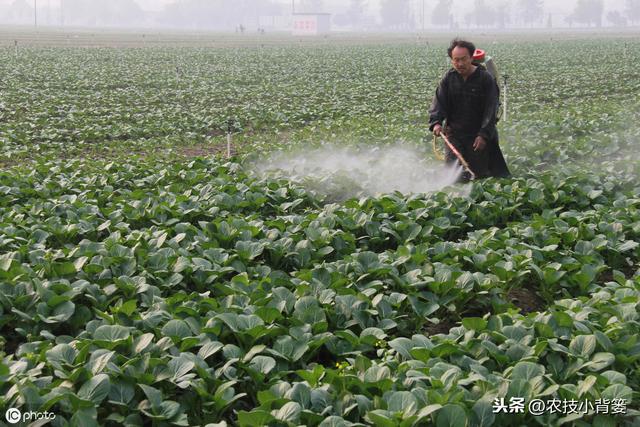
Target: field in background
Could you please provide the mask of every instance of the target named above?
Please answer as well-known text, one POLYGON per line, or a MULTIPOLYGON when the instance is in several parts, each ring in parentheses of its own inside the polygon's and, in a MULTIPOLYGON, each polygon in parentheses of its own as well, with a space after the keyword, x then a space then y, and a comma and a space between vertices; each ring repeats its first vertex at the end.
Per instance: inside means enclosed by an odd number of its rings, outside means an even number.
POLYGON ((0 318, 0 409, 55 412, 54 425, 213 425, 430 425, 637 425, 639 389, 640 216, 639 145, 640 42, 633 33, 478 34, 472 38, 494 58, 509 78, 508 119, 500 122, 501 141, 514 179, 475 182, 464 197, 452 192, 368 195, 358 187, 367 185, 336 173, 312 182, 292 181, 285 176, 255 177, 248 166, 278 150, 302 150, 334 144, 423 146, 432 143, 425 124, 435 87, 447 67, 446 36, 334 36, 301 40, 282 35, 149 34, 32 32, 13 30, 0 33, 0 318), (609 414, 590 411, 493 414, 495 398, 609 402, 609 414), (229 121, 233 128, 235 157, 223 158, 229 121), (611 414, 612 402, 626 407, 626 414, 611 414))
MULTIPOLYGON (((3 26, 0 30, 0 44, 13 47, 16 40, 20 45, 48 47, 104 47, 115 48, 177 45, 191 47, 199 46, 216 47, 248 47, 260 45, 289 45, 352 44, 356 43, 373 44, 395 42, 411 42, 421 39, 445 42, 460 34, 443 32, 395 33, 360 33, 340 32, 317 36, 292 36, 289 32, 271 31, 261 34, 254 31, 248 31, 244 34, 215 32, 160 29, 100 29, 65 27, 41 27, 36 30, 32 27, 14 26, 3 26)), ((606 28, 595 31, 591 29, 578 29, 571 31, 564 29, 540 29, 529 31, 515 30, 496 32, 491 30, 471 32, 470 36, 477 42, 512 40, 527 41, 555 39, 559 40, 582 39, 627 39, 632 40, 637 37, 637 28, 624 28, 616 29, 606 28)))
MULTIPOLYGON (((186 153, 217 152, 224 143, 228 120, 233 119, 238 151, 246 152, 283 143, 318 140, 346 142, 357 140, 422 142, 428 106, 438 80, 449 65, 444 50, 447 40, 443 35, 419 37, 376 35, 363 42, 363 36, 298 39, 283 35, 249 36, 219 35, 219 45, 212 34, 160 34, 164 46, 91 48, 94 38, 104 39, 96 45, 122 46, 120 40, 136 43, 140 34, 78 32, 69 34, 52 31, 35 34, 31 32, 4 34, 7 45, 2 51, 1 143, 0 162, 9 164, 50 153, 53 157, 112 156, 118 152, 143 154, 161 149, 191 147, 186 153), (44 37, 56 46, 52 33, 71 40, 69 47, 31 47, 28 38, 44 37), (21 38, 17 50, 9 40, 21 38), (192 48, 182 46, 193 42, 192 48)), ((638 44, 627 37, 598 39, 587 33, 584 40, 574 40, 581 35, 560 33, 504 36, 481 34, 475 38, 497 60, 502 72, 510 76, 509 107, 510 121, 502 125, 503 140, 536 145, 548 136, 567 142, 576 138, 590 150, 592 137, 610 139, 637 114, 637 71, 632 60, 638 55, 638 44)), ((580 153, 585 151, 572 142, 567 149, 580 153)))

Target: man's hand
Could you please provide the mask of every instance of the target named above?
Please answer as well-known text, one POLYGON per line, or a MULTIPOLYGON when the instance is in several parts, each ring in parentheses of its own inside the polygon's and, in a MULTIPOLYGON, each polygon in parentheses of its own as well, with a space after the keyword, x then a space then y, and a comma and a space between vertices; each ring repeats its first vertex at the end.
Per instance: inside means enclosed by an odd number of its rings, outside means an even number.
POLYGON ((475 139, 473 146, 474 151, 482 151, 486 147, 486 143, 485 139, 481 136, 477 136, 475 139))
POLYGON ((442 131, 442 127, 440 124, 436 124, 433 129, 433 134, 437 137, 439 137, 441 135, 442 131))

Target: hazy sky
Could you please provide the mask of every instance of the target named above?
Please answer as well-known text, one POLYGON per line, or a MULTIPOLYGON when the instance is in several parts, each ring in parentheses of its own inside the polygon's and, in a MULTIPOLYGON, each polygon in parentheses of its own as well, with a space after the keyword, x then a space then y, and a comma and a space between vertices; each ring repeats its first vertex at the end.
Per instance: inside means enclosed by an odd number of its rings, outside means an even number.
MULTIPOLYGON (((573 8, 576 0, 563 1, 549 0, 545 0, 545 9, 558 12, 569 11, 573 8)), ((137 0, 137 2, 143 9, 152 10, 159 10, 166 4, 174 0, 137 0)), ((605 9, 623 9, 625 0, 605 0, 605 9)), ((56 7, 60 4, 60 0, 37 0, 38 4, 44 6, 50 4, 52 7, 56 7)), ((463 7, 473 5, 473 0, 454 0, 455 7, 463 7)), ((426 7, 430 9, 436 2, 436 0, 425 0, 426 7)), ((381 0, 367 0, 372 7, 377 7, 381 0)), ((0 0, 0 4, 5 5, 11 4, 14 0, 0 0)), ((291 0, 274 0, 287 5, 291 4, 291 0)), ((487 0, 487 4, 498 3, 503 3, 502 0, 497 1, 487 0)), ((336 3, 332 0, 328 0, 324 3, 336 3)), ((341 3, 348 3, 348 0, 342 0, 341 3)), ((34 0, 26 0, 31 4, 34 0)), ((422 0, 413 0, 418 3, 422 0)))
MULTIPOLYGON (((560 12, 571 11, 577 0, 565 0, 561 1, 549 0, 545 0, 545 9, 554 12, 560 12)), ((138 4, 144 9, 149 10, 161 10, 167 3, 171 3, 175 0, 137 0, 138 4)), ((625 0, 605 0, 605 9, 623 9, 625 0)), ((37 0, 39 7, 45 7, 50 4, 52 8, 60 5, 60 0, 37 0)), ((463 8, 473 5, 473 0, 454 0, 454 6, 463 8)), ((431 9, 437 0, 425 0, 427 10, 431 9)), ((368 2, 373 8, 377 8, 381 0, 368 0, 368 2)), ((14 0, 0 0, 0 5, 10 5, 14 0)), ((283 4, 291 5, 291 0, 274 0, 283 4)), ((498 3, 503 3, 503 0, 497 1, 488 0, 487 4, 498 3)), ((330 0, 326 0, 325 4, 329 5, 337 2, 330 0)), ((343 0, 338 3, 348 3, 348 0, 343 0)), ((412 0, 417 4, 422 0, 412 0)), ((33 3, 34 0, 27 0, 28 3, 33 3)))
MULTIPOLYGON (((572 12, 577 0, 565 0, 561 1, 551 0, 544 0, 544 13, 553 15, 553 22, 563 22, 564 18, 572 12)), ((335 14, 344 13, 349 4, 349 0, 323 0, 324 10, 317 12, 325 12, 335 14)), ((473 8, 474 0, 453 0, 454 8, 453 13, 455 19, 460 20, 473 8)), ((158 11, 163 9, 165 5, 175 2, 175 0, 136 0, 142 9, 150 11, 158 11)), ((30 5, 37 1, 38 9, 44 13, 48 7, 55 9, 59 8, 61 0, 26 0, 30 5)), ((609 10, 616 10, 623 11, 625 7, 625 0, 605 0, 605 8, 604 17, 609 10)), ((424 0, 425 8, 425 21, 428 25, 431 20, 431 12, 438 0, 424 0)), ((370 14, 377 15, 381 0, 368 0, 370 14)), ((501 5, 507 2, 514 6, 518 4, 518 0, 486 0, 487 5, 501 5)), ((271 0, 288 6, 284 9, 288 12, 292 0, 271 0)), ((15 0, 0 0, 0 8, 5 8, 15 0)), ((423 0, 410 0, 416 10, 420 10, 420 6, 423 0)), ((302 4, 302 0, 296 0, 296 4, 302 4)))

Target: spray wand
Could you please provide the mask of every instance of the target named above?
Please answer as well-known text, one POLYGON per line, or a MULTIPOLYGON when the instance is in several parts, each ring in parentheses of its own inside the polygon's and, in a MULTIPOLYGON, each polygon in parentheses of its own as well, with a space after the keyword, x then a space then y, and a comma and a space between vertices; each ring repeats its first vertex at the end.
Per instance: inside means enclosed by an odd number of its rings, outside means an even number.
POLYGON ((508 79, 509 75, 505 74, 503 76, 504 87, 503 92, 504 106, 503 110, 504 120, 505 123, 507 120, 507 97, 508 83, 508 79))
MULTIPOLYGON (((444 133, 445 132, 441 132, 440 135, 447 146, 456 157, 460 163, 466 170, 471 176, 471 179, 475 179, 476 175, 473 171, 468 163, 462 155, 450 141, 444 133)), ((435 156, 441 160, 444 159, 444 155, 442 153, 438 152, 436 148, 436 144, 437 136, 434 135, 433 145, 435 156)))

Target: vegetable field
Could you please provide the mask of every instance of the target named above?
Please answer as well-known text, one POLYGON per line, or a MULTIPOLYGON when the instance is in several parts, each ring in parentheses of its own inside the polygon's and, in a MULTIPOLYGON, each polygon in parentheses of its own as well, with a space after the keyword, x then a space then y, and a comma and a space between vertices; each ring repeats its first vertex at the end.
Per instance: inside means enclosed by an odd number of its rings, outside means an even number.
POLYGON ((476 44, 489 52, 509 77, 508 120, 498 123, 503 149, 514 178, 474 181, 467 196, 446 190, 425 194, 393 193, 337 198, 282 176, 257 177, 246 167, 274 151, 334 144, 432 144, 426 128, 429 104, 440 76, 447 70, 446 38, 401 38, 370 44, 359 39, 305 43, 292 39, 213 46, 59 47, 4 45, 0 50, 0 414, 13 407, 23 415, 18 425, 87 426, 516 426, 640 426, 640 126, 640 43, 637 38, 561 35, 534 38, 478 35, 476 44), (527 405, 536 398, 560 409, 533 414, 527 405), (234 157, 225 158, 227 127, 233 129, 234 157), (55 419, 24 419, 30 413, 55 413, 55 419))

